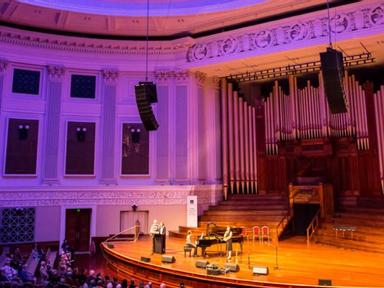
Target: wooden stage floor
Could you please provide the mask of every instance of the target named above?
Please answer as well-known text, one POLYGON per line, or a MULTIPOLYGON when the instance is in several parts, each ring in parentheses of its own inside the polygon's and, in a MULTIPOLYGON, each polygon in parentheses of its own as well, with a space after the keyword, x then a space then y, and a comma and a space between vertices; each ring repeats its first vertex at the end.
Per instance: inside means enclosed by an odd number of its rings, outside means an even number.
MULTIPOLYGON (((316 244, 311 244, 308 248, 304 237, 294 237, 280 242, 278 248, 271 244, 260 244, 259 242, 245 241, 243 253, 238 255, 237 262, 241 268, 239 272, 230 272, 225 275, 211 277, 221 277, 266 282, 273 282, 291 284, 318 285, 318 279, 332 279, 332 286, 359 287, 384 287, 384 255, 377 253, 371 253, 316 244), (252 275, 253 266, 267 266, 269 270, 269 275, 252 275)), ((164 269, 170 269, 189 272, 190 273, 207 275, 206 270, 195 267, 195 261, 204 259, 221 267, 226 263, 226 258, 218 253, 226 247, 219 245, 212 246, 207 249, 208 258, 183 256, 184 239, 167 238, 166 254, 176 257, 176 263, 161 263, 161 255, 151 253, 152 242, 150 237, 142 237, 136 242, 114 241, 113 252, 122 257, 140 261, 141 256, 150 257, 152 261, 148 264, 164 269)), ((239 249, 238 244, 234 244, 234 251, 239 249)), ((236 257, 232 257, 231 263, 236 263, 236 257)))

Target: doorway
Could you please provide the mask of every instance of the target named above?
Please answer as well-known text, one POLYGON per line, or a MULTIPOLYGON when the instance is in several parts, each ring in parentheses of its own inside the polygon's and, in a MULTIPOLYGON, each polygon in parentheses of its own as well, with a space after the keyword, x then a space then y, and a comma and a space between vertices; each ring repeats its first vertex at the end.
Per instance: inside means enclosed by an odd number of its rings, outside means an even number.
POLYGON ((318 204, 294 204, 294 230, 296 235, 306 235, 306 230, 308 226, 311 222, 313 218, 316 214, 319 209, 320 209, 320 205, 318 204))
POLYGON ((89 248, 90 242, 90 227, 91 221, 92 209, 88 208, 84 209, 66 209, 65 239, 67 239, 68 244, 73 248, 75 252, 88 252, 90 247, 89 248))

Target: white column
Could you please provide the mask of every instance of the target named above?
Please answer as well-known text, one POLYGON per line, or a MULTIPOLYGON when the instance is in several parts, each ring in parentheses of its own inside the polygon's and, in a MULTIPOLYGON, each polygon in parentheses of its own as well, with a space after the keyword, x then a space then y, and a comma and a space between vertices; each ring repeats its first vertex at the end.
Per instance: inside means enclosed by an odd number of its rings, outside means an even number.
MULTIPOLYGON (((116 128, 116 86, 118 79, 118 71, 112 70, 103 70, 102 73, 104 87, 103 85, 102 106, 102 145, 101 170, 100 183, 109 184, 117 184, 115 164, 117 154, 115 148, 116 135, 118 135, 116 128)), ((119 168, 122 165, 118 165, 119 168)))
POLYGON ((59 144, 60 130, 62 95, 62 88, 63 84, 62 82, 65 71, 64 67, 60 66, 48 66, 47 69, 48 76, 47 89, 45 132, 43 134, 45 138, 44 145, 43 162, 42 179, 43 183, 51 184, 55 184, 59 182, 58 167, 59 144))
MULTIPOLYGON (((156 71, 156 80, 158 100, 157 107, 157 118, 159 123, 159 127, 156 133, 157 141, 157 145, 156 152, 157 150, 156 161, 156 182, 168 184, 170 180, 170 163, 169 156, 170 152, 169 147, 170 138, 169 133, 169 121, 170 117, 169 112, 170 108, 169 102, 170 86, 173 82, 173 73, 165 71, 156 71)), ((173 116, 177 118, 177 115, 173 116)))
POLYGON ((2 105, 2 100, 4 97, 3 88, 4 76, 7 66, 8 63, 5 61, 0 61, 0 114, 1 112, 2 105))

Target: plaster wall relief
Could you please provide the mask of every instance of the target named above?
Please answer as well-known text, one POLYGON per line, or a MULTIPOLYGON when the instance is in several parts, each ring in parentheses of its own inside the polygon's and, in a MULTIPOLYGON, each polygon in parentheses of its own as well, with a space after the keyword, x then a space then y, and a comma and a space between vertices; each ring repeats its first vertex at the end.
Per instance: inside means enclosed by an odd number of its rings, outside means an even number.
MULTIPOLYGON (((278 21, 283 24, 274 23, 246 28, 239 31, 219 34, 197 42, 190 47, 187 52, 186 57, 187 62, 192 63, 197 63, 214 59, 217 61, 224 61, 225 57, 234 56, 239 56, 247 54, 255 54, 268 53, 271 48, 282 49, 288 49, 298 47, 302 47, 303 44, 310 45, 318 44, 319 40, 325 43, 328 39, 329 32, 326 12, 321 12, 317 13, 312 13, 311 16, 304 16, 299 19, 295 18, 293 19, 278 21)), ((362 32, 368 34, 381 33, 384 25, 384 3, 380 1, 370 5, 364 4, 364 8, 354 5, 350 5, 341 10, 337 10, 331 17, 331 33, 337 35, 338 40, 346 39, 356 37, 362 32)))
POLYGON ((27 207, 48 206, 71 205, 134 205, 185 205, 187 196, 191 193, 192 186, 174 187, 176 186, 164 186, 160 187, 152 186, 144 188, 143 187, 124 189, 116 189, 80 188, 62 189, 58 188, 54 189, 42 189, 34 191, 33 189, 17 190, 9 191, 1 193, 0 207, 27 207))

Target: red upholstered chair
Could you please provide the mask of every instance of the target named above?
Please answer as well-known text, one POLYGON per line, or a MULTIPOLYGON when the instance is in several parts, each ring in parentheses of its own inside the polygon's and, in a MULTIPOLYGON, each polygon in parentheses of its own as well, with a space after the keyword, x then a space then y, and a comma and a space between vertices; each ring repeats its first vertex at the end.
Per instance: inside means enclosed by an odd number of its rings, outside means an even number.
POLYGON ((269 244, 270 238, 270 230, 268 226, 265 225, 261 227, 261 240, 263 243, 265 239, 269 244))
POLYGON ((256 239, 259 241, 261 241, 261 231, 260 226, 256 225, 257 226, 253 226, 252 229, 252 240, 254 241, 256 239))
POLYGON ((244 239, 248 240, 248 232, 246 227, 242 226, 241 229, 241 237, 242 235, 244 239))

